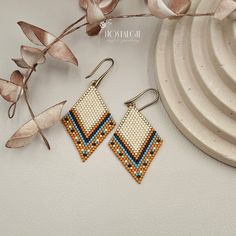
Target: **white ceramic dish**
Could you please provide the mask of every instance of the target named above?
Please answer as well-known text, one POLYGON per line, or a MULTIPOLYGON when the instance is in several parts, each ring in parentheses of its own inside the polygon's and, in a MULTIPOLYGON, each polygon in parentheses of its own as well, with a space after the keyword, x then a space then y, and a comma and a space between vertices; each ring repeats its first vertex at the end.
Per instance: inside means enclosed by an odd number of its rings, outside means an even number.
MULTIPOLYGON (((236 21, 231 21, 227 19, 221 22, 211 17, 185 17, 177 21, 169 20, 163 21, 157 42, 155 59, 156 63, 157 81, 163 103, 170 117, 183 134, 193 143, 202 150, 214 158, 232 166, 236 167, 236 63, 236 21)), ((213 12, 219 1, 210 0, 206 1, 201 0, 192 2, 191 12, 213 12)))

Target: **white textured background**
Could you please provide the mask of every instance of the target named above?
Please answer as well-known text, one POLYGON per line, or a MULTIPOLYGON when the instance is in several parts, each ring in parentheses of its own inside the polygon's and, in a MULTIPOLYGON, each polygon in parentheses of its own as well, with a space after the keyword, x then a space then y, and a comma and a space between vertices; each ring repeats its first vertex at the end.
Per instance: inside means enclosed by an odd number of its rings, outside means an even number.
MULTIPOLYGON (((53 147, 50 153, 39 138, 26 148, 19 150, 9 150, 4 148, 5 141, 20 126, 30 118, 22 102, 18 108, 16 117, 11 121, 7 119, 8 104, 1 99, 0 106, 0 236, 7 236, 108 236, 112 236, 201 235, 236 235, 236 186, 235 188, 236 176, 235 170, 208 157, 186 140, 170 121, 161 103, 148 109, 143 112, 153 125, 159 131, 165 142, 141 185, 136 184, 106 145, 109 137, 86 163, 82 163, 71 141, 61 124, 45 132, 53 147)), ((109 29, 120 29, 141 30, 141 39, 137 42, 108 42, 102 37, 89 38, 81 30, 66 40, 80 60, 78 68, 51 59, 34 74, 30 84, 31 93, 30 98, 34 111, 39 112, 64 99, 68 100, 63 113, 67 111, 86 88, 89 82, 83 79, 100 60, 108 56, 115 59, 116 65, 112 72, 99 89, 118 123, 126 110, 123 102, 147 87, 156 86, 149 65, 153 33, 157 28, 157 19, 116 20, 109 29)), ((77 0, 66 1, 46 0, 36 1, 18 0, 0 1, 0 77, 7 79, 16 66, 10 61, 11 57, 18 57, 21 44, 28 45, 29 43, 15 22, 24 20, 47 29, 56 34, 83 13, 78 7, 77 0)), ((122 0, 115 14, 143 12, 143 2, 135 0, 122 0)))

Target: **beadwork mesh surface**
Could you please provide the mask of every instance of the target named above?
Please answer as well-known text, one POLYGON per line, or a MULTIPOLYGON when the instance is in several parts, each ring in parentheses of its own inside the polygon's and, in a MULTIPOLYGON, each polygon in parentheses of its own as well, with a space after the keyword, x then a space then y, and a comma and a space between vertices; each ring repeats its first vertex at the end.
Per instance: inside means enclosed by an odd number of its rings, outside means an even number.
POLYGON ((94 86, 90 86, 88 89, 76 103, 68 113, 63 117, 62 121, 65 126, 75 145, 83 161, 87 160, 96 149, 102 142, 115 126, 115 123, 111 115, 97 90, 94 86))
POLYGON ((124 166, 136 181, 140 183, 145 175, 147 170, 158 151, 163 141, 158 134, 143 115, 134 106, 130 106, 121 123, 109 143, 109 145, 112 150, 124 166))

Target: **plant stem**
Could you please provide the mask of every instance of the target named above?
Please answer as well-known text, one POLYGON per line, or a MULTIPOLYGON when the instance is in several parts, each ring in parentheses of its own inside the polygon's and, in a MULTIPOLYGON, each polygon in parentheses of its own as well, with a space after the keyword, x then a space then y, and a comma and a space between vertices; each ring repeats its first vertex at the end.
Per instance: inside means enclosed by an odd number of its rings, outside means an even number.
MULTIPOLYGON (((107 20, 114 19, 130 18, 147 17, 155 17, 154 15, 147 13, 140 13, 142 14, 137 14, 125 15, 113 16, 109 16, 105 19, 107 20)), ((193 17, 206 16, 210 16, 214 15, 213 11, 212 13, 195 13, 197 14, 193 13, 179 14, 175 16, 174 15, 173 18, 179 17, 183 17, 186 16, 193 17)), ((168 18, 172 18, 172 17, 168 17, 168 18)))
POLYGON ((83 24, 70 30, 64 34, 62 38, 63 38, 68 35, 72 33, 85 26, 89 24, 89 22, 88 24, 87 22, 83 24))
POLYGON ((179 14, 176 16, 174 17, 181 17, 188 16, 193 17, 208 16, 212 16, 216 13, 213 12, 209 12, 211 13, 197 13, 195 14, 193 13, 179 14))
POLYGON ((19 100, 21 96, 23 89, 24 91, 23 87, 26 86, 29 79, 34 71, 35 71, 36 67, 35 65, 34 67, 29 70, 28 73, 27 78, 26 78, 24 83, 22 87, 19 92, 18 96, 15 102, 11 104, 11 105, 8 110, 8 116, 11 120, 14 116, 16 111, 16 107, 19 100))
POLYGON ((61 33, 61 35, 65 35, 63 34, 65 33, 75 26, 76 25, 81 21, 86 18, 86 15, 83 16, 69 26, 61 33))
MULTIPOLYGON (((30 113, 32 118, 35 122, 38 128, 39 133, 43 139, 46 145, 49 150, 51 149, 50 146, 50 145, 48 141, 44 135, 43 132, 35 120, 35 115, 31 107, 26 93, 26 89, 27 83, 34 71, 36 70, 37 64, 33 66, 28 73, 28 75, 26 79, 22 88, 23 90, 24 98, 30 113)), ((21 95, 21 92, 20 93, 21 95)))
POLYGON ((115 19, 130 18, 145 17, 153 17, 153 15, 148 13, 142 13, 140 14, 123 15, 115 16, 110 16, 106 17, 107 20, 111 19, 115 19))
POLYGON ((30 113, 32 118, 36 124, 37 125, 39 134, 40 134, 44 141, 46 145, 49 150, 51 149, 50 146, 49 142, 48 141, 44 135, 41 129, 37 123, 35 119, 35 116, 33 111, 30 105, 26 92, 25 87, 23 87, 24 98, 30 113))
MULTIPOLYGON (((38 65, 39 64, 35 64, 33 67, 28 70, 26 79, 20 91, 16 101, 10 107, 8 111, 8 114, 9 118, 13 118, 15 114, 17 103, 19 100, 21 96, 22 91, 23 91, 24 97, 24 99, 27 105, 29 111, 32 118, 35 122, 38 128, 39 133, 43 139, 48 149, 50 150, 50 145, 48 141, 44 135, 43 132, 35 120, 35 115, 30 105, 26 92, 26 88, 27 84, 33 73, 36 69, 38 65), (12 110, 12 114, 11 112, 12 110)), ((59 37, 58 37, 49 45, 44 49, 43 54, 46 55, 51 46, 67 35, 77 30, 86 25, 88 24, 86 23, 81 25, 73 29, 72 28, 86 17, 85 15, 78 20, 69 26, 61 33, 59 37)))

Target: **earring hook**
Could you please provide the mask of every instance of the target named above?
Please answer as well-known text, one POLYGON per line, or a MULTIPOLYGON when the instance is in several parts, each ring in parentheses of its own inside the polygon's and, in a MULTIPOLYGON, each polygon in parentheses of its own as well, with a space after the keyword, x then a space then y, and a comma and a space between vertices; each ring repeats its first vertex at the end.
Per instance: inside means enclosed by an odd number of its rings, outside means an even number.
POLYGON ((97 88, 106 75, 107 75, 114 65, 114 60, 111 58, 106 58, 100 62, 96 67, 89 75, 85 77, 87 79, 94 75, 101 66, 103 63, 108 61, 112 63, 111 64, 109 68, 96 80, 95 80, 91 83, 97 88))
POLYGON ((142 92, 135 97, 131 99, 126 102, 125 101, 125 105, 129 106, 128 107, 132 105, 135 105, 135 102, 144 95, 148 92, 152 91, 153 92, 157 95, 156 96, 155 100, 149 103, 138 109, 138 111, 141 111, 150 106, 158 102, 160 98, 160 94, 159 93, 156 89, 152 88, 148 88, 150 89, 147 89, 142 92))

